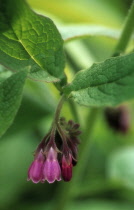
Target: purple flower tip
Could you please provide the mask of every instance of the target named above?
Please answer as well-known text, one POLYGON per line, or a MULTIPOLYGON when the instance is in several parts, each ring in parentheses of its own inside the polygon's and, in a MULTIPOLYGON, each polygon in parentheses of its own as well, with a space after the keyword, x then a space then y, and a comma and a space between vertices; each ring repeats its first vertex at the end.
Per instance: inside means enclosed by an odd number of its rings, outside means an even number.
POLYGON ((44 156, 42 152, 42 148, 38 154, 36 154, 35 159, 30 166, 28 172, 28 177, 27 179, 28 181, 31 180, 35 183, 37 183, 42 180, 42 172, 44 161, 44 159, 45 161, 44 156))
POLYGON ((66 181, 70 181, 72 177, 72 166, 73 168, 72 162, 72 158, 71 154, 69 154, 69 158, 66 158, 65 155, 63 155, 62 160, 62 171, 61 169, 62 173, 62 176, 65 182, 66 181))
POLYGON ((61 171, 60 166, 57 159, 57 152, 53 149, 55 148, 51 147, 50 148, 47 155, 46 161, 44 162, 43 171, 43 179, 42 179, 43 181, 47 180, 49 183, 53 183, 55 180, 60 181, 61 179, 61 171))

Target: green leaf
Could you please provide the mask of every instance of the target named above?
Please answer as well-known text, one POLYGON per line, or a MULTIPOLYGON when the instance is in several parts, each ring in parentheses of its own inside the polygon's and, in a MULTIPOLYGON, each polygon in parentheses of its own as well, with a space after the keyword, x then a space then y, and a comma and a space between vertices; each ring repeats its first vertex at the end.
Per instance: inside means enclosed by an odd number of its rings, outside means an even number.
POLYGON ((31 10, 25 2, 24 0, 0 0, 0 63, 10 69, 17 71, 24 70, 28 70, 30 73, 29 77, 36 80, 40 80, 48 82, 55 82, 65 77, 63 72, 64 64, 63 41, 60 34, 51 19, 38 15, 31 10))
POLYGON ((82 25, 78 24, 69 24, 71 25, 67 25, 59 26, 58 28, 65 42, 71 41, 76 39, 80 39, 92 36, 100 36, 109 37, 114 39, 118 39, 120 35, 120 31, 116 29, 109 28, 104 26, 97 25, 85 24, 82 25))
POLYGON ((12 75, 1 83, 0 86, 0 137, 6 131, 11 124, 16 114, 19 107, 21 101, 23 88, 27 74, 27 72, 26 71, 22 71, 18 73, 12 75))
POLYGON ((114 57, 106 60, 103 62, 93 64, 89 69, 83 70, 77 73, 74 79, 70 85, 66 86, 65 85, 64 92, 67 94, 71 93, 70 96, 71 97, 77 102, 82 105, 91 106, 115 106, 121 103, 134 98, 134 53, 124 56, 114 57))

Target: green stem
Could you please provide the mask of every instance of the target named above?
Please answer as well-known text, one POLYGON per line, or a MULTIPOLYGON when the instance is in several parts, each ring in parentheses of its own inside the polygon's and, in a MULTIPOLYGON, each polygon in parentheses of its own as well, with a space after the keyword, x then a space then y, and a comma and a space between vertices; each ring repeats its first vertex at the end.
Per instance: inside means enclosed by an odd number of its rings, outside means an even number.
POLYGON ((133 1, 130 9, 126 18, 123 28, 120 38, 118 42, 114 51, 114 56, 116 56, 120 54, 122 52, 124 52, 130 40, 132 34, 134 30, 134 1, 133 1))
POLYGON ((65 100, 65 96, 63 94, 58 104, 56 111, 55 110, 54 124, 57 124, 59 121, 60 114, 62 107, 63 104, 65 100))

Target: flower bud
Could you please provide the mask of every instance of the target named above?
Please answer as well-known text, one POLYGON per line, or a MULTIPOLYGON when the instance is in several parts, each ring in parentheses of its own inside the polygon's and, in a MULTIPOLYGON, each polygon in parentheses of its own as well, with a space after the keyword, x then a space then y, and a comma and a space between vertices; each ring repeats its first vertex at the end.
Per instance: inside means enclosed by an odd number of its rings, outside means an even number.
POLYGON ((72 161, 72 157, 70 153, 68 158, 66 157, 65 156, 63 153, 62 162, 61 170, 62 174, 62 178, 65 179, 63 180, 67 182, 71 180, 72 176, 72 166, 73 168, 72 161))

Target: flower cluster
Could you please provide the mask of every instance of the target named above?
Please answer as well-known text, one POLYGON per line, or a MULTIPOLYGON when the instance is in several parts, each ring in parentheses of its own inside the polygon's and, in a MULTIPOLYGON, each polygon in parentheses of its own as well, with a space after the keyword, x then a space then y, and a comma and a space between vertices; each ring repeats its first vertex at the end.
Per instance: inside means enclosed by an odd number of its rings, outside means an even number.
POLYGON ((35 155, 34 160, 31 165, 28 171, 28 180, 32 180, 34 183, 43 182, 46 180, 50 183, 53 183, 55 180, 60 181, 62 176, 64 181, 70 181, 72 177, 72 170, 73 166, 75 166, 77 162, 77 155, 78 145, 79 143, 78 136, 81 132, 78 130, 79 126, 80 125, 75 123, 71 120, 67 122, 66 123, 65 118, 61 118, 58 123, 53 125, 51 130, 44 138, 38 146, 35 152, 35 155))

